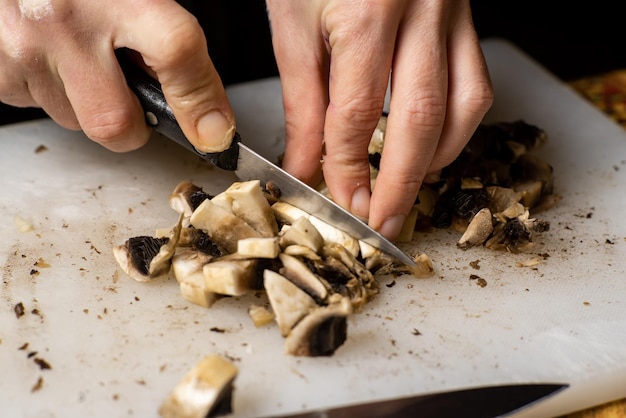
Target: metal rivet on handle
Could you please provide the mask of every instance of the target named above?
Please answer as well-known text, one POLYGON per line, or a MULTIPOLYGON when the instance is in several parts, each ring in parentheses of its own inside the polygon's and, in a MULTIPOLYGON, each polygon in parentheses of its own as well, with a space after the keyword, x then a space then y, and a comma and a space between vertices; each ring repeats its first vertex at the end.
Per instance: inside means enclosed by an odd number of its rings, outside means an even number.
POLYGON ((145 113, 147 123, 151 126, 157 126, 159 122, 157 116, 153 113, 149 111, 145 113))

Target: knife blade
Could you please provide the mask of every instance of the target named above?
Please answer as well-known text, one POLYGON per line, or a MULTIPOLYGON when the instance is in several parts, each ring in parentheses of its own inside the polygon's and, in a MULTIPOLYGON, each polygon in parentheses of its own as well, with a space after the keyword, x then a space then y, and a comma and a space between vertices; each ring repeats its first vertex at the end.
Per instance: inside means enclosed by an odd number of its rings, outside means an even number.
POLYGON ((121 48, 116 54, 129 86, 138 98, 146 115, 146 122, 158 132, 181 145, 198 156, 225 170, 233 171, 241 181, 260 180, 262 185, 272 182, 280 191, 280 199, 297 207, 314 216, 375 247, 408 266, 416 266, 415 261, 390 241, 357 217, 314 189, 269 161, 241 142, 240 135, 236 133, 230 146, 227 150, 217 153, 201 153, 186 138, 163 94, 160 84, 132 62, 126 51, 121 48))
MULTIPOLYGON (((539 384, 518 384, 486 386, 414 396, 343 406, 285 415, 271 415, 275 418, 347 418, 351 417, 368 418, 402 418, 409 417, 432 418, 456 418, 460 417, 489 418, 509 416, 523 409, 554 395, 570 385, 560 383, 543 383, 539 384)), ((270 416, 265 416, 261 418, 270 418, 270 416)))

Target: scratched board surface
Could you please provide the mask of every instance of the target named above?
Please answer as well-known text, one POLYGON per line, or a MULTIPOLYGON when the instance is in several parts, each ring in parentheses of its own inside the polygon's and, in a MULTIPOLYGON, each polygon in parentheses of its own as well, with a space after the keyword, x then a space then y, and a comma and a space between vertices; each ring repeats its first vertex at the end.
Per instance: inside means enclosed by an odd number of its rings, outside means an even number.
MULTIPOLYGON (((556 191, 564 197, 558 206, 540 216, 552 225, 529 254, 512 254, 476 248, 464 252, 454 246, 459 235, 449 230, 417 235, 403 248, 412 254, 426 251, 437 269, 433 278, 380 277, 381 293, 359 313, 349 318, 348 341, 330 358, 299 358, 283 355, 283 340, 275 326, 256 328, 247 314, 249 304, 266 302, 261 294, 222 300, 208 310, 185 302, 174 280, 161 280, 148 284, 132 281, 118 269, 110 250, 131 236, 153 234, 155 229, 174 225, 177 216, 167 204, 168 195, 181 180, 192 180, 211 192, 221 191, 236 179, 229 174, 212 168, 176 145, 156 135, 145 148, 126 154, 112 154, 77 133, 67 131, 46 120, 0 128, 0 257, 3 268, 0 295, 0 404, 5 417, 66 417, 157 416, 158 407, 185 372, 207 353, 229 356, 239 368, 234 399, 234 417, 249 417, 477 385, 517 382, 565 382, 572 387, 519 416, 556 415, 626 396, 626 224, 622 213, 626 205, 626 133, 510 44, 492 39, 483 43, 497 97, 487 121, 525 120, 546 130, 550 141, 536 153, 555 167, 556 191), (540 254, 541 262, 530 269, 516 265, 540 254), (20 218, 35 228, 29 232, 18 232, 20 218)), ((281 153, 284 136, 279 81, 274 78, 229 88, 243 139, 271 159, 281 153)))

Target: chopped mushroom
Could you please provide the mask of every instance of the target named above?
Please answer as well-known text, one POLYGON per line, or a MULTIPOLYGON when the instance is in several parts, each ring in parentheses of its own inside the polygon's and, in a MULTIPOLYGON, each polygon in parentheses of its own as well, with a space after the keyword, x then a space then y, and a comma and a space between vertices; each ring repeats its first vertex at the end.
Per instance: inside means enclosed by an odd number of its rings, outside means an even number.
POLYGON ((286 337, 294 326, 313 309, 318 305, 312 297, 299 287, 281 275, 270 270, 264 270, 264 285, 281 334, 286 337))
MULTIPOLYGON (((332 355, 347 339, 347 317, 360 309, 380 291, 375 275, 406 274, 419 278, 432 277, 434 270, 432 260, 424 253, 415 256, 417 267, 408 267, 372 246, 280 199, 280 191, 269 182, 263 189, 259 180, 232 183, 228 189, 212 197, 190 182, 181 182, 170 197, 170 206, 180 214, 179 224, 170 231, 159 231, 157 238, 136 237, 120 247, 137 248, 134 252, 145 254, 144 261, 135 265, 141 280, 168 272, 170 263, 183 297, 193 303, 208 307, 224 296, 241 296, 253 290, 265 290, 271 310, 263 306, 251 305, 248 312, 257 327, 275 321, 285 341, 285 353, 298 356, 332 355)), ((463 234, 457 244, 461 248, 483 245, 487 248, 517 252, 531 248, 535 234, 549 230, 549 223, 530 216, 530 212, 558 201, 552 196, 553 182, 552 166, 527 153, 546 141, 543 131, 521 121, 486 126, 482 124, 457 159, 442 171, 440 181, 422 186, 404 225, 398 241, 411 241, 416 230, 451 227, 463 234)), ((384 144, 386 120, 386 114, 380 120, 370 143, 370 186, 374 187, 384 144)), ((116 257, 127 273, 131 264, 118 247, 116 257)), ((323 181, 318 189, 329 195, 323 181)))
POLYGON ((255 305, 251 305, 248 309, 248 313, 256 327, 261 327, 267 325, 271 323, 275 320, 275 316, 270 310, 263 306, 255 305))
POLYGON ((342 297, 327 306, 317 307, 306 316, 294 327, 286 338, 285 343, 285 350, 287 354, 298 356, 328 356, 333 354, 345 341, 347 337, 347 318, 352 312, 351 304, 348 298, 342 297))
POLYGON ((304 262, 295 257, 283 253, 278 256, 283 266, 280 270, 280 273, 311 296, 319 303, 324 303, 324 302, 328 296, 328 290, 320 278, 311 271, 304 262))
POLYGON ((333 242, 338 243, 344 246, 354 255, 358 255, 359 249, 359 243, 357 239, 351 236, 342 230, 335 227, 325 222, 286 202, 280 201, 272 205, 271 207, 279 221, 285 223, 292 224, 302 217, 308 219, 327 243, 333 242))
POLYGON ((190 248, 186 248, 176 253, 172 258, 172 271, 179 285, 181 296, 190 302, 208 308, 224 296, 210 290, 206 284, 203 268, 213 257, 205 253, 190 248))
POLYGON ((259 179, 245 182, 234 182, 224 193, 231 199, 232 209, 233 213, 247 223, 263 237, 275 237, 278 232, 278 228, 276 219, 271 209, 270 205, 261 188, 259 179))
POLYGON ((184 181, 179 183, 169 197, 169 203, 171 208, 183 215, 183 226, 188 226, 190 217, 193 212, 201 202, 211 197, 203 191, 202 188, 189 181, 184 181))
POLYGON ((487 208, 483 208, 474 216, 465 232, 456 244, 460 248, 466 249, 470 247, 483 244, 489 237, 493 231, 493 223, 491 211, 487 208))
POLYGON ((167 275, 171 266, 171 259, 175 251, 178 239, 179 239, 183 216, 181 215, 176 226, 172 229, 169 237, 158 238, 147 236, 143 236, 133 237, 127 240, 124 245, 117 246, 113 248, 113 253, 116 260, 124 272, 134 279, 140 282, 146 282, 167 275))
POLYGON ((190 220, 193 226, 206 232, 213 241, 231 253, 237 252, 237 243, 239 239, 254 237, 261 237, 261 235, 247 223, 244 220, 207 199, 203 201, 193 213, 190 220))
POLYGON ((241 260, 229 259, 221 259, 204 265, 203 270, 205 280, 206 288, 211 291, 222 295, 237 296, 243 295, 257 288, 256 281, 256 270, 258 262, 254 259, 245 259, 241 260))
POLYGON ((232 411, 231 403, 233 387, 233 383, 238 373, 237 367, 223 357, 216 355, 211 355, 204 358, 191 369, 176 386, 161 406, 159 410, 160 416, 164 418, 206 418, 226 414, 232 411))
POLYGON ((289 225, 285 225, 281 231, 280 235, 280 243, 283 248, 293 245, 305 246, 316 252, 320 250, 324 243, 324 239, 314 225, 305 217, 300 217, 289 225))
POLYGON ((253 258, 265 258, 272 259, 277 257, 280 252, 279 240, 278 237, 258 238, 255 237, 249 238, 240 239, 237 243, 237 254, 242 257, 253 258))

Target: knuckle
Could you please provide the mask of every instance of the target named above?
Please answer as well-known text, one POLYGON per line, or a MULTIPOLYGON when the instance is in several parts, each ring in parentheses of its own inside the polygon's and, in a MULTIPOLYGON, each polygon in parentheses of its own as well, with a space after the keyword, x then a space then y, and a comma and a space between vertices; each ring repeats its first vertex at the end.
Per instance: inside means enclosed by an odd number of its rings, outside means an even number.
POLYGON ((351 126, 359 131, 369 129, 373 122, 378 121, 381 115, 383 107, 383 103, 381 99, 373 97, 369 97, 361 95, 353 95, 344 101, 332 103, 335 115, 339 117, 346 126, 351 126))
POLYGON ((479 114, 483 114, 487 112, 492 105, 494 100, 494 93, 493 88, 490 82, 483 82, 473 83, 462 90, 460 97, 461 99, 461 106, 464 108, 479 114))
POLYGON ((196 18, 188 13, 183 15, 177 16, 175 20, 171 22, 171 27, 165 31, 161 31, 161 35, 158 40, 160 55, 160 60, 166 65, 170 65, 178 63, 182 60, 188 60, 204 48, 206 48, 206 43, 204 34, 196 18))
POLYGON ((81 123, 81 127, 87 136, 96 142, 105 145, 119 142, 128 136, 133 129, 134 121, 129 110, 123 109, 115 109, 96 114, 89 117, 81 123))
POLYGON ((406 120, 409 126, 415 129, 440 129, 444 122, 446 110, 446 98, 439 93, 433 92, 428 94, 424 94, 416 97, 411 101, 406 103, 401 109, 402 117, 406 120))

